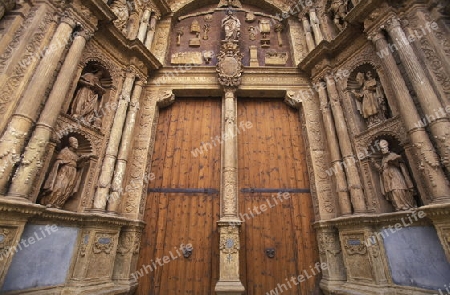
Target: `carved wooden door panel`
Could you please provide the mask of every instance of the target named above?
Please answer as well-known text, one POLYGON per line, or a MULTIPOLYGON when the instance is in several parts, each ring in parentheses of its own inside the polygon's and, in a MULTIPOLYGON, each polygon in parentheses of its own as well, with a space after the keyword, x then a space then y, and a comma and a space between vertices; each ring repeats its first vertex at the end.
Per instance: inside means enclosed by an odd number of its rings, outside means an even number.
POLYGON ((320 294, 318 286, 320 276, 313 276, 311 268, 319 261, 315 236, 311 227, 314 217, 311 197, 309 193, 309 182, 306 161, 306 157, 298 111, 289 107, 280 100, 266 99, 262 100, 238 99, 238 121, 250 121, 253 127, 240 133, 238 138, 239 158, 240 217, 244 222, 241 229, 241 280, 245 287, 247 295, 278 294, 269 292, 278 288, 278 292, 284 294, 320 294), (310 277, 297 285, 289 279, 304 274, 305 269, 310 277), (277 193, 284 190, 284 195, 277 193))
POLYGON ((142 271, 136 274, 139 285, 136 294, 155 295, 191 294, 196 295, 213 294, 214 286, 218 279, 219 264, 218 259, 218 235, 216 223, 219 219, 220 153, 220 145, 212 143, 212 139, 220 135, 221 100, 218 98, 213 100, 179 99, 170 107, 161 111, 157 128, 155 145, 152 161, 151 171, 157 178, 150 182, 144 218, 146 223, 137 269, 142 271), (190 247, 182 247, 191 244, 193 252, 189 253, 190 247))

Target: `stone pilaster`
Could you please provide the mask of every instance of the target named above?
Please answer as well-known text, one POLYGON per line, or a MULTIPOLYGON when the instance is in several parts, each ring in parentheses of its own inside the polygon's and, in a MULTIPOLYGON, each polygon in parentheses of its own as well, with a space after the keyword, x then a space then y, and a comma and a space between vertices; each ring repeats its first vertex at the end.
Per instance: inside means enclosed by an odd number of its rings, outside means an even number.
POLYGON ((139 108, 139 101, 141 96, 143 83, 143 81, 141 80, 136 81, 127 115, 126 122, 124 127, 115 169, 111 189, 111 196, 108 201, 107 211, 114 213, 118 212, 117 211, 123 189, 122 186, 127 166, 128 158, 136 121, 136 115, 139 108))
MULTIPOLYGON (((448 202, 450 196, 450 192, 444 172, 440 166, 438 157, 425 129, 416 125, 421 119, 418 113, 413 100, 411 96, 395 60, 393 56, 389 54, 384 56, 381 60, 388 78, 391 83, 396 98, 399 102, 399 112, 408 135, 415 149, 417 155, 418 163, 410 163, 417 165, 421 172, 431 194, 431 199, 435 202, 448 202)), ((368 37, 375 45, 377 51, 379 52, 389 46, 387 41, 381 32, 375 32, 368 37)))
POLYGON ((53 74, 56 69, 64 51, 65 46, 69 43, 70 36, 76 23, 69 17, 64 17, 58 27, 48 47, 52 49, 47 50, 38 66, 32 79, 29 84, 0 141, 0 193, 5 193, 8 184, 15 165, 20 159, 21 154, 32 127, 38 115, 41 105, 45 100, 45 91, 51 82, 53 74), (31 98, 33 98, 33 103, 29 103, 31 98))
POLYGON ((128 69, 125 76, 125 81, 124 81, 121 94, 111 130, 110 136, 98 183, 98 187, 94 199, 93 209, 102 211, 106 209, 106 205, 109 197, 109 191, 119 148, 120 141, 122 137, 123 128, 126 117, 126 114, 130 100, 130 97, 136 75, 131 69, 128 69))
POLYGON ((345 119, 339 97, 334 78, 331 74, 327 74, 326 79, 327 89, 330 100, 333 115, 334 115, 336 129, 343 158, 344 165, 347 177, 348 187, 350 191, 351 200, 355 214, 368 212, 366 206, 359 173, 357 168, 352 160, 354 156, 352 150, 351 143, 346 124, 345 119))
POLYGON ((416 93, 421 106, 425 114, 429 120, 429 128, 434 138, 441 161, 448 171, 450 171, 450 122, 446 114, 437 111, 443 107, 440 101, 421 65, 405 33, 401 27, 399 20, 395 17, 391 17, 386 23, 385 27, 393 42, 397 48, 399 56, 416 93))
POLYGON ((43 163, 47 145, 51 137, 55 125, 70 86, 68 82, 73 80, 77 66, 80 60, 87 41, 93 33, 83 31, 75 37, 71 46, 44 108, 36 125, 36 127, 26 149, 19 167, 13 179, 8 195, 21 197, 27 199, 30 192, 31 192, 34 181, 43 163))
POLYGON ((334 121, 329 105, 327 93, 325 88, 320 87, 318 91, 319 95, 322 114, 325 130, 327 136, 328 146, 330 154, 332 166, 334 169, 334 173, 336 180, 336 187, 340 209, 342 215, 348 215, 352 214, 350 198, 348 190, 346 177, 343 169, 340 164, 342 160, 340 153, 339 146, 339 142, 336 133, 334 121))
POLYGON ((338 231, 333 227, 326 226, 322 227, 318 223, 317 228, 317 236, 320 258, 321 264, 326 263, 327 267, 323 269, 323 275, 320 284, 321 287, 326 293, 339 288, 343 284, 345 283, 347 278, 343 258, 342 250, 340 244, 338 231))

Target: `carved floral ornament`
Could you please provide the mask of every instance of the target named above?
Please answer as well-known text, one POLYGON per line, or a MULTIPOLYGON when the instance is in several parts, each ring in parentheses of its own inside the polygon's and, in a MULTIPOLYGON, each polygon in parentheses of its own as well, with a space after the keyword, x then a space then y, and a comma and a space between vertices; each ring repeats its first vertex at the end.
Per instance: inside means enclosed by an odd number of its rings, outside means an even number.
POLYGON ((365 255, 367 252, 367 248, 362 237, 357 235, 349 235, 351 236, 346 236, 344 239, 344 247, 348 255, 354 255, 356 254, 361 255, 365 255))
POLYGON ((97 234, 95 237, 93 252, 96 254, 99 254, 103 252, 107 254, 110 254, 114 246, 114 238, 113 234, 97 234))
POLYGON ((240 248, 239 235, 238 228, 233 226, 227 226, 225 227, 221 227, 220 232, 221 230, 220 237, 220 250, 226 254, 237 254, 240 248))

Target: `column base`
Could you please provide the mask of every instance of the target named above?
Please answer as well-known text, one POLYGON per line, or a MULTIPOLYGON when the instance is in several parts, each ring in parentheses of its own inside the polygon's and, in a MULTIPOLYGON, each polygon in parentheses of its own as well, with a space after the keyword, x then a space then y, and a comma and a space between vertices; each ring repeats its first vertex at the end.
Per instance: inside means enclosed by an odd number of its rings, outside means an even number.
POLYGON ((240 295, 244 293, 245 289, 241 282, 239 281, 218 281, 215 287, 215 291, 217 295, 240 295))

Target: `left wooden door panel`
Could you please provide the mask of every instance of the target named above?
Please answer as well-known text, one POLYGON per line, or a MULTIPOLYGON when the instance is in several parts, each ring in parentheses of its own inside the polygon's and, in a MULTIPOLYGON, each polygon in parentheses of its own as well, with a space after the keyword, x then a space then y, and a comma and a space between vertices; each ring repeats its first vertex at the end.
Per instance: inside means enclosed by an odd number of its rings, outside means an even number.
POLYGON ((213 139, 220 135, 221 99, 207 100, 191 98, 178 100, 170 108, 161 110, 156 133, 155 147, 153 153, 151 171, 157 176, 149 185, 150 192, 147 199, 144 220, 146 222, 137 269, 142 271, 138 279, 139 285, 136 294, 155 295, 190 294, 196 295, 213 294, 214 286, 218 279, 218 236, 216 223, 219 219, 220 147, 213 139), (182 245, 192 244, 192 254, 188 257, 183 256, 182 245), (206 193, 198 192, 198 189, 209 189, 206 193), (173 192, 173 189, 181 189, 185 192, 173 192))

